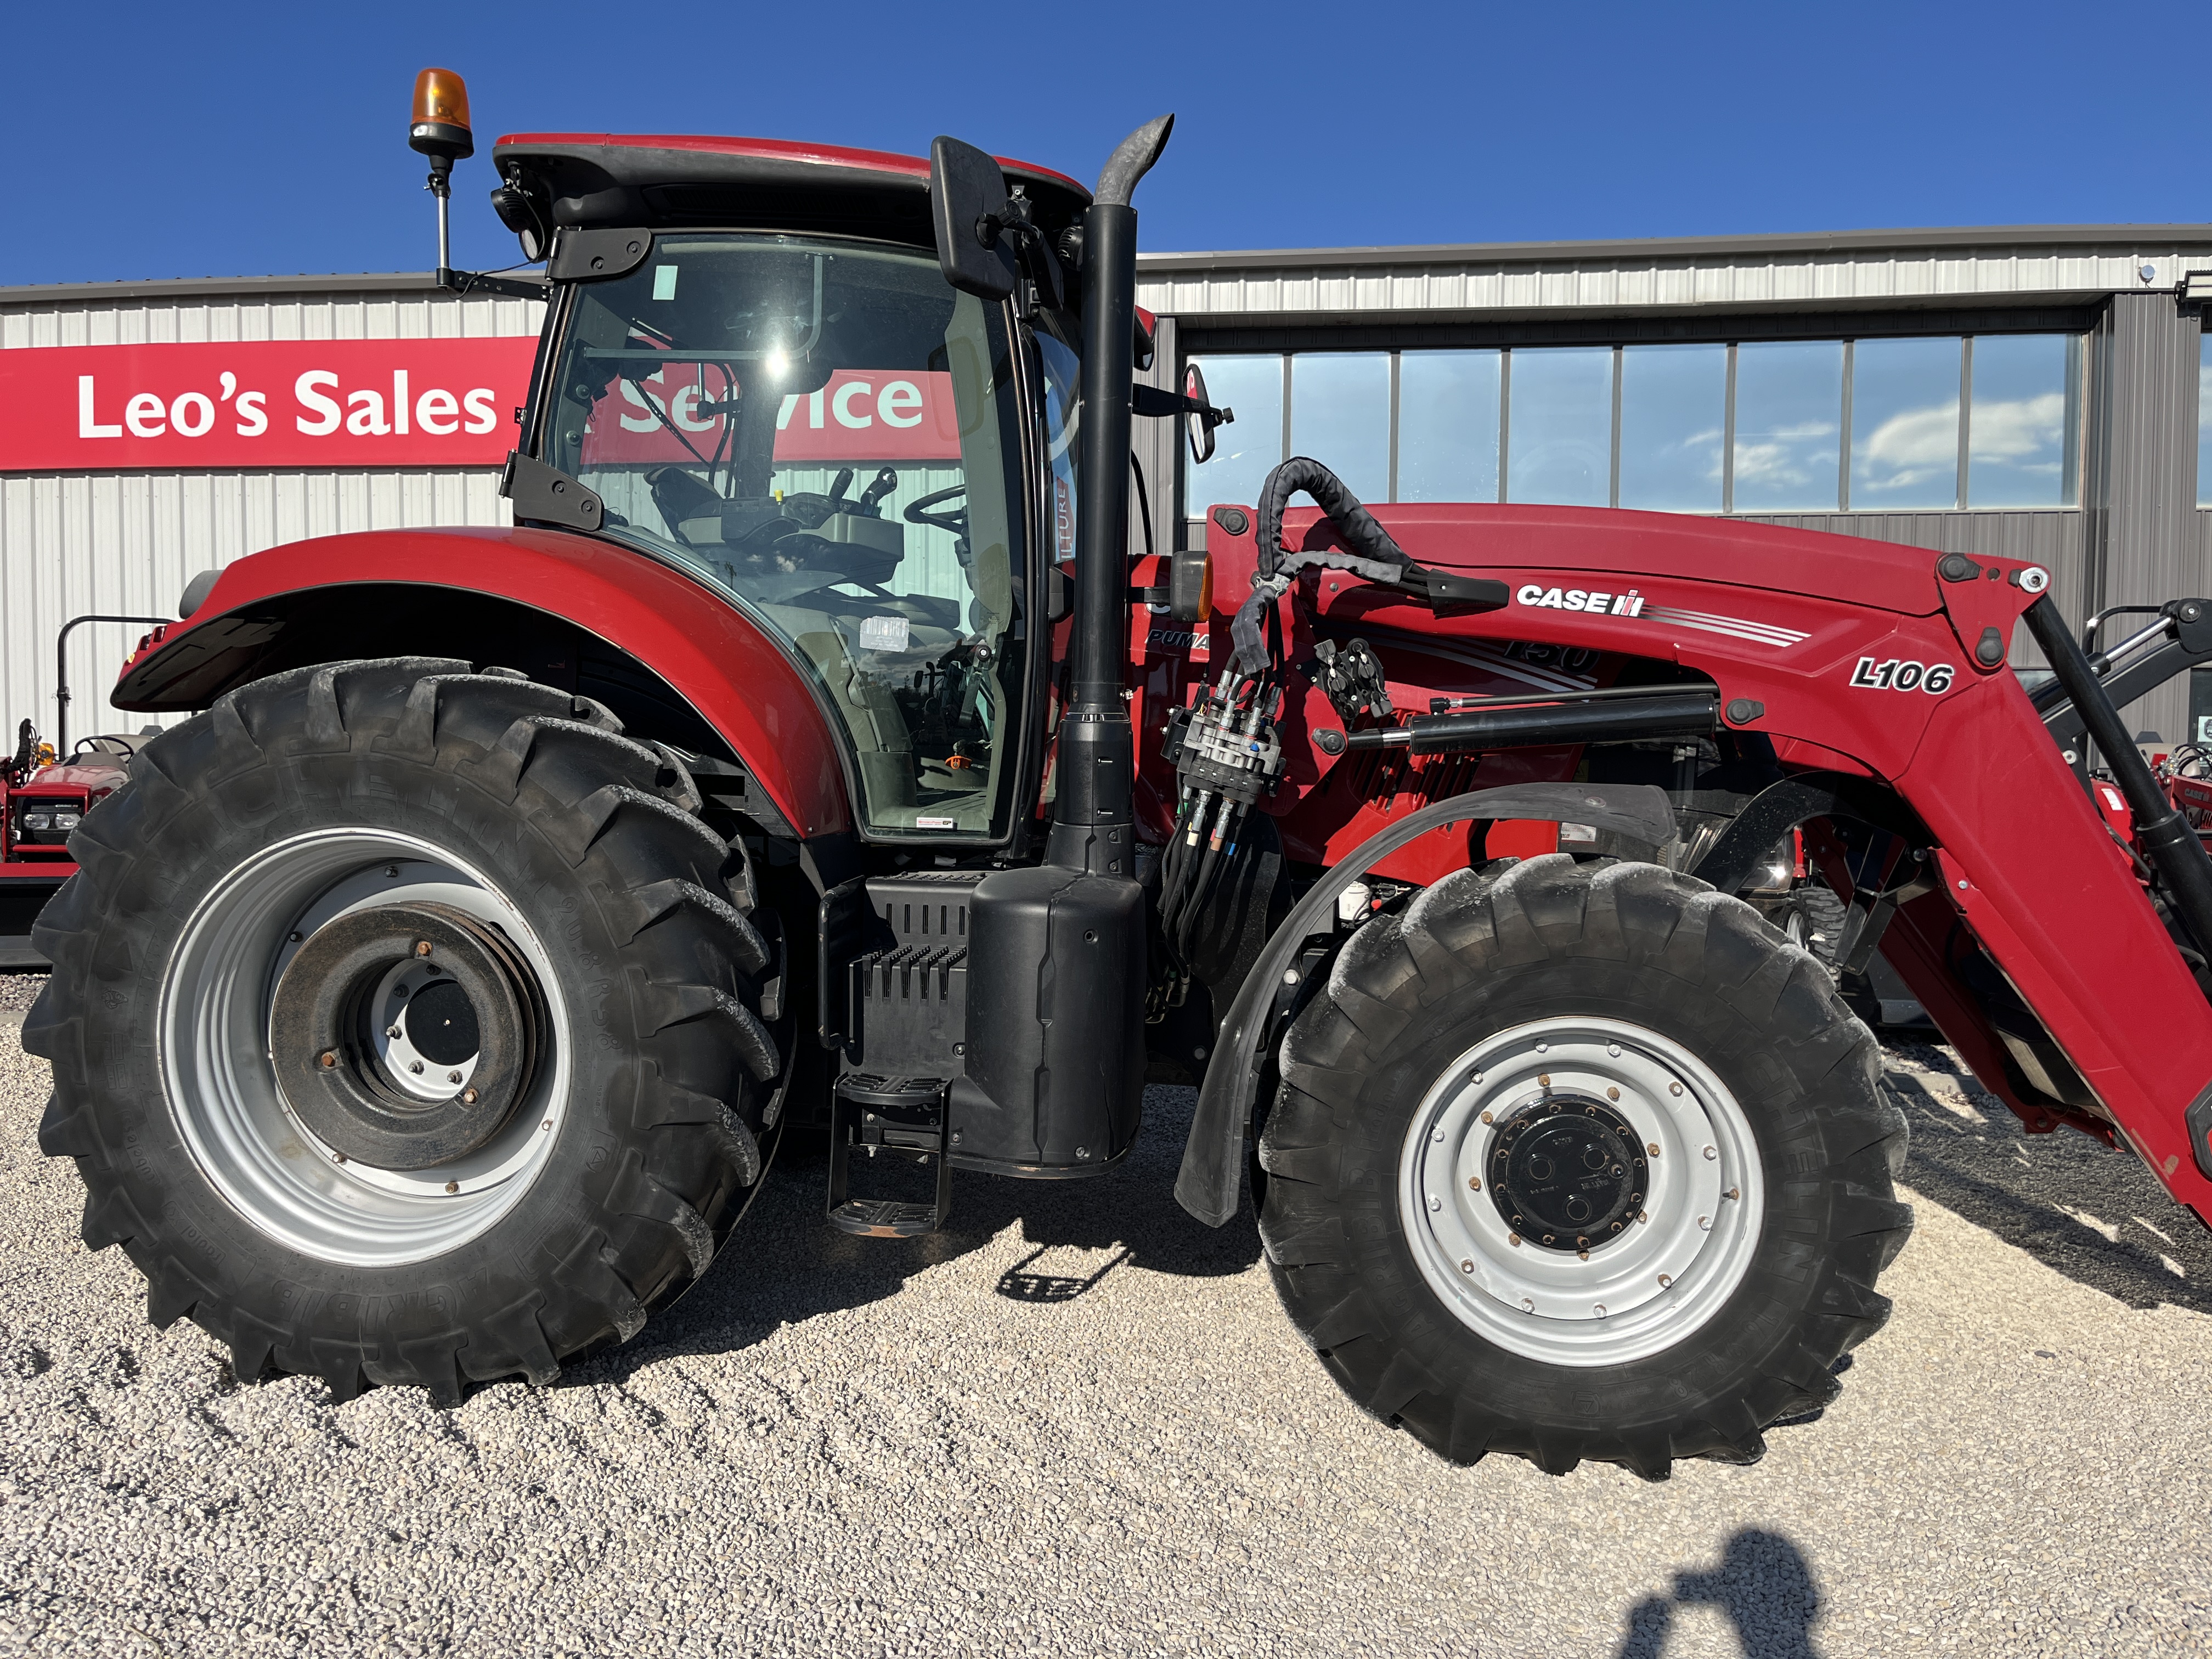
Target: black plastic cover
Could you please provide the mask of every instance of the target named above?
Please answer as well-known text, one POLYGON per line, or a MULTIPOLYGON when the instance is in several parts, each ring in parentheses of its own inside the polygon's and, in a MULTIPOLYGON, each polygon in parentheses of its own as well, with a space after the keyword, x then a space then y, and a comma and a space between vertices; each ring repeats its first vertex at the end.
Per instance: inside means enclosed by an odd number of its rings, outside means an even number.
POLYGON ((975 889, 970 913, 965 1077, 954 1081, 951 1101, 956 1162, 1014 1175, 1085 1175, 1106 1168, 1126 1152, 1138 1132, 1144 1076, 1146 939, 1143 891, 1135 883, 1050 865, 992 872, 975 889))

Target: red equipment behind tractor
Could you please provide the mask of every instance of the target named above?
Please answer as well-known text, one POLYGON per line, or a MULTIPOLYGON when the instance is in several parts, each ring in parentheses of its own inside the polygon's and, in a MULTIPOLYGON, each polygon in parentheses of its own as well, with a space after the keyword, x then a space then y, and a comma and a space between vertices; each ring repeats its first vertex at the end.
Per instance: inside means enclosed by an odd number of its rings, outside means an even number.
MULTIPOLYGON (((1801 857, 1844 904, 1831 952, 1846 974, 1883 955, 1981 1079, 2035 1133, 2068 1125, 2141 1157, 2181 1204, 2212 1217, 2212 1008, 2191 969, 2212 931, 2212 861, 2121 728, 2114 707, 2208 653, 2195 599, 2093 660, 2059 619, 2041 568, 1738 522, 1535 506, 1362 506, 1316 461, 1285 462, 1254 502, 1212 507, 1202 551, 1129 550, 1130 419, 1181 418, 1203 454, 1224 421, 1194 373, 1179 392, 1132 385, 1151 340, 1134 304, 1135 185, 1166 143, 1164 118, 1131 136, 1091 191, 942 138, 929 160, 757 140, 533 134, 500 141, 494 204, 544 281, 440 272, 447 286, 546 297, 544 345, 505 483, 514 528, 369 533, 274 548, 201 580, 121 674, 118 707, 185 713, 70 838, 80 869, 38 925, 56 971, 24 1031, 56 1076, 40 1144, 82 1173, 88 1244, 121 1243, 147 1278, 151 1318, 194 1317, 251 1379, 270 1367, 361 1386, 556 1376, 572 1358, 635 1333, 723 1250, 793 1116, 830 1125, 829 1220, 893 1237, 944 1224, 956 1174, 1066 1180, 1111 1171, 1136 1139, 1147 1075, 1200 1085, 1176 1196, 1215 1226, 1250 1198, 1285 1309, 1351 1398, 1455 1460, 1511 1451, 1556 1472, 1598 1458, 1661 1479, 1678 1456, 1756 1457, 1766 1425, 1833 1397, 1840 1358, 1887 1316, 1875 1282, 1911 1224, 1892 1189, 1906 1132, 1832 972, 1741 896, 1786 896, 1801 857), (2121 849, 2071 767, 2088 741, 2135 818, 2121 849), (2032 698, 2006 661, 2023 623, 2056 676, 2032 698)), ((413 134, 440 198, 471 142, 458 79, 426 71, 413 134)))

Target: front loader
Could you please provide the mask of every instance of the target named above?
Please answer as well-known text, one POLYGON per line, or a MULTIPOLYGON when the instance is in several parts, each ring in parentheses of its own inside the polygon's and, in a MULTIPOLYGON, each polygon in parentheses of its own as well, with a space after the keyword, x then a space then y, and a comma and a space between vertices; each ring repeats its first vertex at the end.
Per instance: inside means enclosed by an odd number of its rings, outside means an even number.
MULTIPOLYGON (((1893 1190, 1906 1132, 1832 972, 1747 902, 1801 857, 1848 906, 1830 952, 1848 970, 1884 956, 1979 1077, 2034 1132, 2069 1125, 2140 1155, 2180 1203, 2212 1217, 2212 1009, 2190 970, 2212 938, 2212 863, 2125 739, 2110 694, 2164 644, 2091 660, 2053 613, 2040 568, 1730 521, 1533 506, 1363 507, 1319 461, 1285 462, 1254 502, 1212 507, 1202 551, 1130 549, 1131 418, 1179 418, 1202 454, 1232 411, 1132 381, 1152 343, 1134 301, 1135 187, 1168 140, 1163 118, 1119 148, 1096 189, 941 137, 928 160, 754 139, 526 134, 499 142, 494 205, 544 279, 440 271, 442 283, 546 300, 539 363, 504 480, 514 528, 367 533, 276 547, 200 580, 122 672, 118 707, 185 713, 70 838, 78 869, 37 927, 56 970, 24 1030, 56 1078, 40 1145, 82 1174, 87 1243, 125 1248, 160 1324, 188 1315, 228 1347, 234 1369, 431 1389, 517 1374, 536 1382, 642 1327, 726 1249, 789 1122, 829 1127, 828 1222, 889 1237, 944 1226, 963 1181, 1108 1176, 1137 1140, 1147 1076, 1199 1086, 1176 1196, 1214 1226, 1250 1202, 1286 1310, 1352 1399, 1455 1461, 1511 1451, 1558 1473, 1594 1458, 1662 1479, 1680 1456, 1755 1459, 1767 1425, 1833 1397, 1839 1358, 1887 1318, 1876 1281, 1911 1225, 1893 1190), (2071 766, 2061 726, 2077 717, 2134 811, 2137 853, 2117 844, 2071 766), (2023 622, 2057 671, 2039 705, 2006 665, 2023 622)), ((413 131, 439 196, 472 143, 458 77, 426 70, 413 131)))

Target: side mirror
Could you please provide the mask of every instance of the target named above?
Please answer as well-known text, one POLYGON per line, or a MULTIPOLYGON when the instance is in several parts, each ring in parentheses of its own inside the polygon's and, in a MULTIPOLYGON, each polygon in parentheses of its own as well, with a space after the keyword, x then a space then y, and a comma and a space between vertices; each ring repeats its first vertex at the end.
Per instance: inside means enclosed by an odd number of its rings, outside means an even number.
POLYGON ((1233 423, 1233 410, 1225 408, 1216 410, 1210 404, 1202 370, 1194 362, 1186 367, 1183 388, 1183 404, 1186 415, 1188 437, 1194 463, 1202 465, 1212 459, 1216 451, 1216 428, 1222 424, 1233 423))
POLYGON ((943 135, 933 141, 930 188, 935 240, 941 270, 951 287, 990 302, 1003 300, 1014 290, 1016 259, 1000 233, 1010 216, 1004 174, 995 160, 975 147, 943 135))

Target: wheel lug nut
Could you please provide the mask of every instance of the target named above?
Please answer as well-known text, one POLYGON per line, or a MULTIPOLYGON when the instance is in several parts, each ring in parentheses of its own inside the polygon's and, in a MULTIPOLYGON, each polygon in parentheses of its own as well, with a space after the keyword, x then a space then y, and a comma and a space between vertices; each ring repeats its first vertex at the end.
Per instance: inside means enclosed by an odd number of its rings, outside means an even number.
POLYGON ((1660 1156, 1660 1146, 1656 1143, 1648 1143, 1646 1149, 1647 1154, 1650 1157, 1655 1158, 1660 1156))
POLYGON ((1680 1097, 1683 1092, 1682 1086, 1678 1083, 1669 1083, 1669 1091, 1671 1095, 1680 1097))
POLYGON ((1594 1313, 1596 1317, 1602 1318, 1607 1316, 1607 1309, 1603 1304, 1594 1304, 1594 1313))
POLYGON ((1662 1273, 1658 1277, 1657 1281, 1662 1288, 1670 1288, 1673 1282, 1672 1275, 1662 1273))
POLYGON ((1511 1247, 1518 1248, 1522 1243, 1522 1237, 1516 1233, 1509 1234, 1509 1243, 1511 1247))
POLYGON ((1717 1148, 1711 1146, 1707 1146, 1703 1150, 1703 1157, 1709 1161, 1716 1159, 1717 1156, 1717 1148))
POLYGON ((1441 1211, 1442 1206, 1441 1199, 1432 1194, 1428 1197, 1427 1202, 1429 1209, 1432 1212, 1441 1211))
POLYGON ((1469 1178, 1468 1184, 1471 1191, 1479 1192, 1482 1190, 1482 1183, 1479 1176, 1469 1178))
POLYGON ((1471 1259, 1462 1259, 1459 1267, 1462 1273, 1468 1274, 1472 1274, 1474 1270, 1474 1263, 1471 1259))
POLYGON ((1731 1188, 1723 1194, 1724 1198, 1733 1200, 1740 1199, 1740 1188, 1731 1188))
POLYGON ((1710 1231, 1711 1224, 1711 1218, 1708 1216, 1700 1216, 1698 1219, 1698 1224, 1700 1230, 1710 1231))
POLYGON ((448 1194, 456 1194, 459 1190, 458 1182, 451 1181, 445 1183, 444 1190, 448 1194))
POLYGON ((325 1068, 333 1068, 337 1064, 337 1056, 334 1051, 325 1051, 319 1057, 319 1065, 325 1068))
POLYGON ((431 942, 427 940, 417 940, 414 947, 414 954, 418 957, 427 957, 432 953, 433 946, 431 942))
POLYGON ((1608 1100, 1617 1101, 1620 1097, 1620 1089, 1616 1086, 1608 1086, 1607 1092, 1608 1100))
POLYGON ((423 1063, 419 1060, 410 1063, 409 1071, 413 1074, 422 1074, 424 1070, 423 1063))
POLYGON ((1494 1121, 1494 1116, 1492 1112, 1486 1110, 1481 1114, 1480 1120, 1484 1124, 1492 1124, 1494 1121))
POLYGON ((457 1070, 448 1073, 447 1081, 455 1084, 460 1083, 462 1079, 462 1073, 457 1070))
POLYGON ((1586 1249, 1582 1249, 1577 1252, 1579 1260, 1586 1262, 1589 1258, 1589 1252, 1586 1249))
POLYGON ((1551 1088, 1551 1079, 1548 1074, 1540 1074, 1537 1080, 1540 1088, 1547 1089, 1551 1088))
POLYGON ((1607 1053, 1610 1057, 1619 1057, 1622 1052, 1620 1045, 1617 1043, 1612 1043, 1608 1045, 1607 1053))

